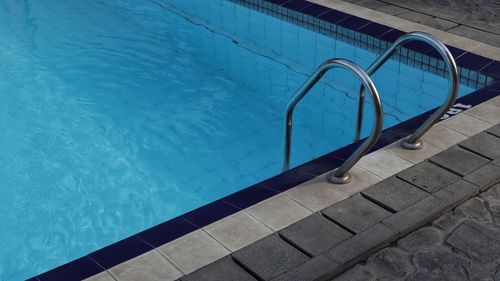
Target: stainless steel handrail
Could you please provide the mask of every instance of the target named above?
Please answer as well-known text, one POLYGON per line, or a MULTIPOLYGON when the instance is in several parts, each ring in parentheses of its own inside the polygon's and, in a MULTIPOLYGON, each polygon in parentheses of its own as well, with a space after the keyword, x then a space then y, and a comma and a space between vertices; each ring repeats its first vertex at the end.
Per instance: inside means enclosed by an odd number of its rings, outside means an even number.
MULTIPOLYGON (((459 87, 459 76, 456 63, 451 53, 448 49, 445 44, 441 42, 438 38, 428 33, 422 32, 409 32, 399 38, 374 62, 370 65, 366 71, 367 74, 371 76, 399 49, 402 45, 410 41, 419 41, 426 42, 439 52, 439 53, 444 60, 450 76, 451 81, 449 94, 444 104, 411 135, 400 142, 403 148, 415 150, 419 149, 424 145, 420 138, 455 104, 459 87)), ((358 116, 355 135, 355 141, 360 139, 362 124, 364 100, 364 87, 362 84, 360 91, 360 96, 358 110, 362 113, 358 116)))
MULTIPOLYGON (((362 156, 364 156, 368 151, 377 141, 380 136, 383 125, 383 120, 382 116, 383 112, 381 100, 377 90, 370 76, 357 65, 349 60, 341 59, 330 59, 321 64, 305 83, 301 87, 291 99, 286 107, 284 150, 283 171, 289 170, 290 164, 290 159, 292 131, 293 121, 292 123, 293 113, 296 106, 300 101, 315 85, 323 76, 325 73, 334 68, 342 68, 347 70, 354 74, 362 81, 362 85, 369 90, 373 100, 375 118, 371 134, 363 143, 340 167, 329 174, 328 178, 331 183, 350 183, 351 177, 348 172, 362 156)), ((358 116, 361 114, 358 111, 358 116)))

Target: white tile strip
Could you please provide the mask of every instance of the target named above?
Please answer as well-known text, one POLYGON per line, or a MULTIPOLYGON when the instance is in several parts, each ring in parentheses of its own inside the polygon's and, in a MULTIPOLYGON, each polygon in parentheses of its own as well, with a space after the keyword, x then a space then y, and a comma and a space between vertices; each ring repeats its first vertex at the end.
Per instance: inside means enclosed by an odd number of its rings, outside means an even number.
POLYGON ((487 129, 492 126, 492 124, 476 118, 466 114, 458 114, 458 115, 443 121, 439 124, 453 130, 454 130, 463 134, 470 137, 474 135, 487 129))
POLYGON ((359 166, 364 169, 382 178, 387 178, 407 168, 411 167, 414 164, 390 152, 385 149, 381 149, 363 157, 358 163, 359 166))
POLYGON ((181 271, 176 268, 173 264, 168 261, 155 250, 152 250, 148 252, 114 267, 108 270, 117 281, 133 281, 137 280, 160 281, 171 281, 175 280, 183 275, 181 271))
POLYGON ((158 248, 159 251, 186 274, 215 261, 229 254, 230 252, 218 242, 202 230, 197 230, 180 238, 166 244, 158 248))
POLYGON ((274 231, 278 231, 313 213, 303 206, 283 194, 279 194, 250 207, 246 211, 254 217, 265 224, 274 231))
POLYGON ((442 151, 443 150, 433 144, 428 142, 423 144, 425 145, 419 150, 411 150, 405 149, 401 146, 399 141, 386 147, 385 149, 390 152, 414 164, 419 163, 429 158, 442 151))
POLYGON ((203 229, 220 243, 233 252, 258 240, 268 235, 273 233, 273 231, 265 225, 244 211, 240 211, 230 216, 209 225, 203 229))
POLYGON ((422 138, 425 143, 430 143, 443 150, 447 149, 456 144, 468 138, 467 136, 458 132, 443 126, 439 124, 435 124, 422 138))
POLYGON ((479 106, 474 107, 466 111, 465 114, 469 115, 473 117, 477 118, 492 124, 492 125, 496 124, 500 122, 500 107, 498 107, 490 103, 486 102, 487 103, 484 103, 479 106))

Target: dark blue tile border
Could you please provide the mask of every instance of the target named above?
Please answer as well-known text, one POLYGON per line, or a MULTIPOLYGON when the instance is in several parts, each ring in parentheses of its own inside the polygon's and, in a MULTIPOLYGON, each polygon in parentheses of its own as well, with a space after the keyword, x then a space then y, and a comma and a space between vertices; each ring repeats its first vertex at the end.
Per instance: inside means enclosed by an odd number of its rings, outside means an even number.
POLYGON ((78 259, 57 268, 53 270, 37 276, 38 280, 43 281, 58 281, 62 280, 69 281, 75 281, 82 280, 89 277, 104 271, 104 269, 97 264, 91 259, 88 257, 83 257, 78 259))
POLYGON ((135 257, 145 253, 155 248, 144 241, 135 235, 118 242, 96 251, 88 255, 89 257, 103 268, 107 269, 135 257))
POLYGON ((225 202, 240 209, 244 209, 264 200, 278 194, 279 192, 275 190, 266 187, 258 184, 253 186, 246 188, 232 194, 221 199, 225 202))
POLYGON ((137 237, 154 247, 158 247, 164 244, 174 240, 191 232, 198 229, 198 227, 181 217, 177 217, 146 230, 141 232, 137 234, 137 237))
MULTIPOLYGON (((193 231, 287 190, 295 186, 340 166, 345 159, 358 148, 362 140, 341 148, 300 166, 227 196, 176 218, 170 220, 73 261, 30 279, 43 281, 56 280, 81 280, 94 275, 189 233, 193 231)), ((263 0, 293 10, 301 12, 313 17, 390 42, 394 41, 405 32, 373 22, 313 3, 303 0, 263 0)), ((458 99, 457 103, 474 106, 500 95, 500 63, 454 47, 447 46, 457 60, 458 65, 494 78, 497 82, 458 99)), ((379 149, 413 132, 434 110, 431 110, 383 131, 380 139, 371 151, 379 149)), ((408 49, 435 57, 439 56, 435 51, 422 44, 409 44, 408 49)))
POLYGON ((217 200, 185 214, 181 216, 185 220, 190 222, 200 228, 205 226, 230 215, 240 211, 240 209, 232 205, 227 203, 222 200, 217 200))

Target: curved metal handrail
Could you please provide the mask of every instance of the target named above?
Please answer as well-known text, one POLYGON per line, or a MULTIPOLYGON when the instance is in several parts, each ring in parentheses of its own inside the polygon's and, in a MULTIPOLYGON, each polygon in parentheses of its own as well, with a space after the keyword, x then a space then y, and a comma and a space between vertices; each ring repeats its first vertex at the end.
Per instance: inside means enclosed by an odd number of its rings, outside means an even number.
MULTIPOLYGON (((337 169, 332 172, 327 178, 333 183, 346 183, 350 182, 351 178, 348 172, 362 156, 364 156, 368 150, 372 148, 380 136, 383 125, 383 120, 382 116, 383 112, 381 100, 377 90, 369 75, 353 62, 343 59, 329 59, 320 65, 318 68, 301 87, 291 99, 287 105, 286 110, 285 130, 284 151, 284 158, 283 171, 288 170, 290 165, 291 139, 293 121, 292 123, 293 112, 296 106, 300 101, 315 85, 323 76, 325 73, 334 68, 341 68, 346 69, 355 75, 361 80, 364 87, 368 89, 372 97, 375 110, 374 111, 375 119, 371 134, 355 152, 337 169)), ((357 113, 359 117, 360 112, 357 113)))
MULTIPOLYGON (((423 146, 423 142, 420 139, 454 104, 456 100, 459 86, 459 76, 456 63, 451 53, 443 42, 442 42, 436 37, 428 33, 422 32, 409 32, 399 38, 374 62, 369 66, 366 72, 370 77, 404 44, 410 41, 421 41, 427 43, 437 50, 445 62, 446 66, 449 71, 451 81, 449 94, 444 104, 411 135, 403 140, 401 144, 404 148, 414 150, 419 149, 423 146)), ((364 87, 362 84, 360 91, 360 99, 358 110, 362 113, 358 116, 355 136, 355 141, 360 139, 362 123, 364 102, 364 87)))

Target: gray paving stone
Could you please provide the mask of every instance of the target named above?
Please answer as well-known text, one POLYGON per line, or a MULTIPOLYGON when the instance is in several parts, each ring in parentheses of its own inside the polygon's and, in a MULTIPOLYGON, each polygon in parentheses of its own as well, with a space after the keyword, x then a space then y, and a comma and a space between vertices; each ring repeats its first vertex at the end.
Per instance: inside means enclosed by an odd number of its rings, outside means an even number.
POLYGON ((364 198, 360 194, 356 194, 322 211, 324 215, 345 227, 355 233, 358 233, 379 222, 392 214, 390 212, 372 202, 364 198))
POLYGON ((440 1, 430 0, 387 0, 383 1, 434 16, 454 21, 494 33, 500 34, 500 23, 497 15, 500 14, 500 7, 496 5, 497 1, 487 0, 477 0, 473 1, 461 0, 444 0, 440 1))
POLYGON ((493 46, 500 46, 500 36, 492 33, 480 30, 463 25, 458 25, 460 26, 457 26, 447 30, 447 32, 465 37, 479 41, 489 44, 493 46))
POLYGON ((468 175, 467 175, 464 179, 475 184, 475 185, 479 186, 481 190, 488 188, 491 184, 500 180, 500 167, 492 164, 489 164, 482 167, 468 175))
POLYGON ((182 281, 201 281, 199 280, 208 281, 231 281, 235 280, 242 281, 256 281, 256 279, 241 267, 232 260, 231 257, 224 257, 196 271, 181 278, 182 281))
POLYGON ((314 214, 280 231, 282 237, 311 256, 316 256, 321 254, 332 247, 352 236, 353 235, 341 227, 318 214, 314 214))
POLYGON ((435 227, 423 227, 401 239, 397 242, 397 246, 409 252, 414 250, 430 248, 434 247, 441 244, 443 240, 443 233, 435 227))
POLYGON ((488 266, 493 264, 500 259, 500 230, 487 227, 483 224, 471 219, 465 221, 451 233, 447 240, 449 244, 466 255, 470 259, 487 268, 488 266))
POLYGON ((481 194, 480 195, 481 198, 487 203, 488 209, 492 216, 496 226, 500 228, 500 184, 496 184, 487 191, 481 194))
POLYGON ((460 216, 470 218, 482 223, 488 224, 493 223, 493 219, 492 215, 489 210, 486 206, 487 204, 482 198, 478 197, 474 197, 464 202, 454 210, 454 214, 460 216))
POLYGON ((379 223, 348 239, 326 252, 326 255, 343 266, 344 268, 348 268, 368 256, 372 253, 385 246, 386 246, 397 238, 397 231, 381 223, 379 223))
POLYGON ((431 195, 422 200, 399 212, 393 215, 382 221, 385 224, 398 231, 401 235, 405 235, 410 232, 422 226, 431 221, 440 215, 449 205, 445 202, 431 195))
POLYGON ((458 25, 457 23, 443 19, 427 15, 415 11, 411 11, 407 13, 400 14, 397 16, 414 22, 415 22, 432 27, 438 29, 442 30, 446 30, 454 27, 458 25))
POLYGON ((401 210, 418 201, 429 194, 414 186, 395 177, 391 177, 383 181, 362 191, 362 194, 391 209, 397 211, 401 210))
POLYGON ((500 138, 492 135, 485 132, 482 132, 460 143, 460 145, 464 147, 481 155, 490 159, 495 159, 500 157, 500 138))
POLYGON ((491 162, 493 164, 500 167, 500 157, 496 159, 491 162))
POLYGON ((277 234, 273 234, 233 253, 233 257, 248 270, 252 272, 260 278, 264 280, 269 280, 307 261, 309 258, 304 254, 280 238, 277 234))
POLYGON ((433 226, 435 226, 447 232, 451 231, 460 225, 465 219, 466 218, 461 216, 453 214, 453 211, 451 211, 447 213, 438 218, 433 222, 433 226))
POLYGON ((487 131, 496 136, 500 137, 500 124, 498 124, 494 126, 489 128, 488 130, 487 128, 487 131))
POLYGON ((377 11, 392 15, 397 15, 409 12, 409 10, 398 6, 392 5, 388 5, 376 9, 377 11))
POLYGON ((433 195, 442 200, 448 204, 448 207, 453 207, 466 200, 479 192, 479 187, 474 184, 464 180, 460 180, 442 189, 433 195))
POLYGON ((470 262, 460 256, 455 254, 449 249, 442 247, 435 247, 430 249, 421 250, 416 253, 413 258, 413 263, 417 269, 417 270, 437 277, 441 280, 489 280, 487 279, 483 279, 467 278, 472 276, 479 277, 481 274, 484 278, 485 276, 484 272, 477 268, 470 265, 470 262))
POLYGON ((446 186, 460 179, 460 177, 455 174, 448 171, 428 161, 424 161, 416 165, 397 174, 398 177, 415 185, 428 192, 433 193, 446 186))
POLYGON ((455 281, 457 280, 452 280, 447 278, 447 276, 438 276, 431 273, 417 271, 404 280, 407 281, 455 281))
POLYGON ((371 256, 367 260, 366 265, 377 269, 377 277, 381 280, 402 280, 411 274, 414 270, 412 265, 408 254, 400 249, 395 247, 389 247, 379 251, 371 256))
POLYGON ((448 169, 462 176, 465 176, 477 169, 487 164, 488 160, 480 156, 457 146, 455 146, 434 156, 430 160, 430 161, 448 169))
POLYGON ((334 279, 332 280, 339 281, 359 281, 376 280, 376 276, 374 272, 372 272, 372 268, 359 264, 349 269, 334 279))
POLYGON ((354 3, 357 5, 359 5, 367 8, 374 9, 380 8, 389 5, 386 3, 381 1, 375 0, 361 0, 354 3))
POLYGON ((336 269, 339 268, 339 264, 326 257, 325 255, 320 255, 281 275, 271 280, 274 281, 284 281, 297 280, 304 281, 325 280, 329 276, 331 276, 337 273, 336 269))

